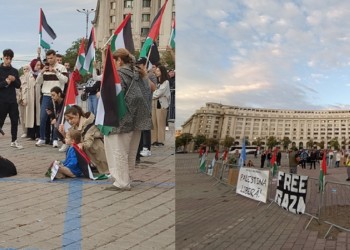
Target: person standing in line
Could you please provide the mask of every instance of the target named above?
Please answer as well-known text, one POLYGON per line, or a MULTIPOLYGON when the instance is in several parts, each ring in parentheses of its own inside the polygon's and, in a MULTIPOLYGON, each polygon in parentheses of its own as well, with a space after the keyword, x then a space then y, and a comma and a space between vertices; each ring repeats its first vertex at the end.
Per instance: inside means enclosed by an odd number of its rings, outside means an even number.
POLYGON ((17 102, 16 97, 16 89, 20 89, 21 83, 19 77, 18 70, 12 67, 11 63, 14 56, 14 52, 10 49, 5 49, 3 52, 3 62, 0 66, 0 129, 2 130, 7 115, 9 115, 11 123, 11 136, 12 138, 10 146, 15 148, 22 149, 23 147, 17 140, 18 125, 19 117, 19 111, 17 102))
POLYGON ((166 68, 161 65, 156 69, 155 73, 158 79, 159 84, 157 90, 153 91, 152 104, 152 118, 153 128, 151 132, 152 141, 152 145, 157 146, 164 146, 165 139, 165 135, 166 119, 169 105, 170 101, 170 90, 168 76, 166 68))
MULTIPOLYGON (((46 58, 47 62, 37 78, 37 82, 42 88, 42 94, 43 94, 40 112, 40 139, 37 141, 36 146, 40 146, 45 144, 45 133, 46 123, 48 119, 48 115, 46 111, 51 101, 52 103, 51 96, 51 89, 56 86, 60 87, 63 91, 64 85, 68 80, 67 71, 65 67, 61 64, 57 63, 56 54, 55 50, 48 50, 46 53, 46 58)), ((53 140, 53 147, 58 147, 58 144, 57 140, 53 140)))

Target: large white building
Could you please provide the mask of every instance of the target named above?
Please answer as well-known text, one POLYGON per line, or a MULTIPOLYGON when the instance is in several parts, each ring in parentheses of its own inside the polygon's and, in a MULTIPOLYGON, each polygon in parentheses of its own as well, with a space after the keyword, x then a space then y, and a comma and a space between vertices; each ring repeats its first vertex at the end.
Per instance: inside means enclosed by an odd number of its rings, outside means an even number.
MULTIPOLYGON (((132 13, 131 22, 135 50, 140 50, 149 32, 152 21, 165 2, 165 0, 98 0, 97 3, 95 18, 92 22, 95 28, 96 44, 96 48, 102 48, 128 13, 132 13)), ((175 0, 168 0, 168 2, 164 12, 160 29, 158 47, 159 51, 164 51, 169 41, 171 30, 171 26, 172 22, 175 17, 175 0)))
POLYGON ((334 138, 338 139, 339 145, 343 145, 344 140, 347 144, 350 134, 350 110, 315 110, 311 111, 305 110, 288 110, 274 109, 252 108, 224 105, 216 103, 206 103, 206 106, 199 109, 182 125, 182 133, 190 133, 194 136, 200 134, 204 135, 208 138, 215 138, 223 141, 227 136, 233 137, 237 142, 241 142, 242 138, 247 137, 251 143, 258 138, 266 140, 268 136, 273 136, 280 140, 287 136, 297 146, 306 147, 306 143, 311 140, 314 142, 328 142, 334 138))

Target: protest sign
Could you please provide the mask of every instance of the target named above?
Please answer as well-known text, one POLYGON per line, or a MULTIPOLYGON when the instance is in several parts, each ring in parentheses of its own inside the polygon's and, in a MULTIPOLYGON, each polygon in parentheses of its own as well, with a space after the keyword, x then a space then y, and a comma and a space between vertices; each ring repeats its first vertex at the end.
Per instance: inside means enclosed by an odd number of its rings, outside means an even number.
POLYGON ((242 167, 239 172, 238 181, 236 191, 239 194, 252 199, 266 203, 267 197, 269 179, 269 175, 270 171, 264 171, 256 169, 242 167))
POLYGON ((307 190, 308 176, 302 176, 294 174, 290 174, 279 171, 278 176, 278 180, 275 201, 278 205, 291 212, 297 214, 301 214, 305 213, 305 209, 307 190))

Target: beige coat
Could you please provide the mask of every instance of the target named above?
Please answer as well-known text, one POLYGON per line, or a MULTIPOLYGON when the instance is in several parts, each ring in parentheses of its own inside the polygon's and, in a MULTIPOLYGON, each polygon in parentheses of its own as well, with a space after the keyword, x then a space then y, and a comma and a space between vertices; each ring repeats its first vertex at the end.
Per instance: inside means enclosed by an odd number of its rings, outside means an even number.
POLYGON ((32 128, 34 127, 34 123, 36 120, 36 125, 40 126, 40 86, 36 85, 36 81, 32 73, 30 72, 29 72, 22 76, 21 77, 21 83, 22 81, 21 90, 21 97, 23 101, 25 104, 25 112, 24 119, 25 127, 28 128, 32 128))
MULTIPOLYGON (((82 139, 82 143, 84 152, 88 155, 91 161, 97 168, 100 173, 109 173, 109 171, 105 152, 103 140, 103 136, 95 124, 89 128, 85 134, 82 139)), ((81 117, 79 126, 74 128, 69 129, 76 129, 82 132, 89 124, 94 123, 95 116, 91 112, 89 118, 81 117)), ((67 136, 69 136, 69 132, 67 136)))

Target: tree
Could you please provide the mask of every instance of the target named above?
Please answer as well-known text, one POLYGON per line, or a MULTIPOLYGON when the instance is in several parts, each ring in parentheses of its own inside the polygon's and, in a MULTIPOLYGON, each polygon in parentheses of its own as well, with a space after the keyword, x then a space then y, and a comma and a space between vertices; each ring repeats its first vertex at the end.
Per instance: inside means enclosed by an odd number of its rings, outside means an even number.
POLYGON ((167 67, 169 69, 175 69, 175 62, 170 52, 171 51, 166 51, 162 53, 161 58, 161 63, 167 67))
POLYGON ((210 138, 206 140, 206 144, 209 146, 209 150, 214 150, 219 144, 219 140, 214 138, 210 138))
POLYGON ((330 143, 329 141, 330 146, 334 148, 334 150, 339 150, 340 146, 339 141, 338 143, 338 138, 336 137, 332 139, 331 139, 330 143))
POLYGON ((266 145, 267 143, 268 148, 272 149, 274 146, 278 145, 278 143, 276 137, 272 136, 268 137, 267 141, 266 145))
POLYGON ((252 142, 252 146, 253 145, 259 146, 259 147, 263 145, 263 143, 262 138, 259 137, 253 140, 255 141, 252 142))
POLYGON ((226 136, 225 140, 222 142, 224 143, 222 143, 225 148, 228 148, 232 146, 234 142, 234 138, 229 136, 226 136))
POLYGON ((311 139, 306 143, 306 147, 310 149, 313 148, 314 143, 312 139, 311 139))
POLYGON ((318 146, 321 148, 319 149, 324 149, 325 143, 323 140, 322 141, 318 143, 318 146))
POLYGON ((199 148, 201 144, 205 143, 206 139, 205 135, 202 135, 200 134, 198 135, 193 138, 195 145, 195 150, 199 148))
POLYGON ((292 141, 288 138, 290 137, 284 137, 281 142, 283 146, 284 150, 287 150, 289 146, 289 145, 292 141))
POLYGON ((186 146, 191 142, 193 138, 192 134, 188 133, 184 133, 182 134, 176 138, 176 143, 175 141, 177 148, 179 144, 179 146, 183 146, 184 147, 184 151, 186 151, 186 146))

